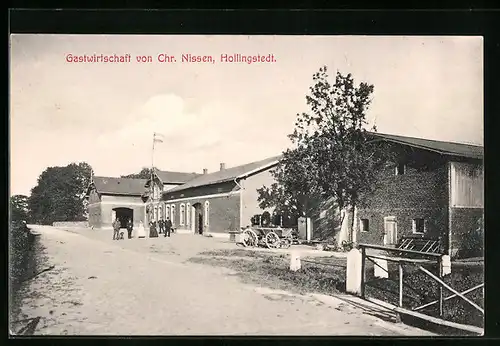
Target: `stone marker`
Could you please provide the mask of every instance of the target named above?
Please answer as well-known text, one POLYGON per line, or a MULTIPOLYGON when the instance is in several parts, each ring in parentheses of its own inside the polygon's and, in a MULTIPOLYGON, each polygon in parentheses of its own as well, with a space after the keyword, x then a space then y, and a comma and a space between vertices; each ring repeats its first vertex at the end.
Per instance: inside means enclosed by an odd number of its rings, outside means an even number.
POLYGON ((451 274, 451 259, 449 255, 443 255, 442 258, 443 276, 446 275, 451 274))
POLYGON ((360 250, 355 248, 348 252, 347 256, 346 285, 346 291, 349 293, 359 295, 361 294, 361 265, 362 255, 360 250))
POLYGON ((374 259, 375 263, 377 263, 378 265, 375 264, 374 267, 374 276, 380 278, 388 278, 388 261, 384 259, 374 259), (385 268, 385 272, 384 270, 385 268))
POLYGON ((301 269, 301 267, 300 254, 297 252, 292 252, 290 256, 291 256, 290 265, 290 270, 292 271, 296 271, 300 269, 301 269))

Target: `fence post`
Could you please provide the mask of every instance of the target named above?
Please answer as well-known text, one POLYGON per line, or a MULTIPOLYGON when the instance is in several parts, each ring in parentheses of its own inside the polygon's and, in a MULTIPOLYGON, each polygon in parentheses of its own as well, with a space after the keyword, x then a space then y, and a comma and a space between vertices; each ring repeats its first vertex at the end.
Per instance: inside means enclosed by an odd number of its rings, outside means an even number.
POLYGON ((362 296, 363 292, 363 286, 362 263, 362 252, 358 249, 354 248, 347 255, 346 281, 346 292, 359 296, 362 296))
POLYGON ((399 307, 403 307, 403 267, 401 262, 398 263, 399 273, 399 307))
POLYGON ((361 247, 361 279, 360 277, 361 283, 361 288, 360 292, 361 298, 365 299, 365 275, 366 269, 365 271, 366 261, 366 249, 365 247, 361 247))
MULTIPOLYGON (((439 316, 442 317, 443 315, 443 287, 440 283, 439 285, 439 316)), ((438 257, 437 263, 438 265, 438 275, 440 280, 443 280, 443 266, 442 257, 438 257)))
POLYGON ((290 270, 293 271, 297 271, 301 269, 300 253, 295 251, 293 251, 290 255, 290 270))

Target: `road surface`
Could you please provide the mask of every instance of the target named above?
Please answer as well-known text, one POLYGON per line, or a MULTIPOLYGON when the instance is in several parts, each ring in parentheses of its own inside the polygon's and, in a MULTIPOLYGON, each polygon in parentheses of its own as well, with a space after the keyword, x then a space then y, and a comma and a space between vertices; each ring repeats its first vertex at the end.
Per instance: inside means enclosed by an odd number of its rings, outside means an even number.
POLYGON ((109 232, 88 230, 69 231, 46 226, 35 226, 34 231, 41 233, 40 240, 46 249, 47 262, 45 266, 55 265, 54 269, 46 272, 33 279, 24 299, 21 318, 41 317, 34 334, 63 335, 335 335, 420 336, 432 334, 418 329, 386 321, 368 314, 365 310, 333 297, 317 295, 303 296, 244 284, 229 270, 185 261, 198 252, 217 247, 234 248, 234 244, 218 242, 209 238, 191 235, 175 235, 171 238, 136 239, 113 241, 109 232))

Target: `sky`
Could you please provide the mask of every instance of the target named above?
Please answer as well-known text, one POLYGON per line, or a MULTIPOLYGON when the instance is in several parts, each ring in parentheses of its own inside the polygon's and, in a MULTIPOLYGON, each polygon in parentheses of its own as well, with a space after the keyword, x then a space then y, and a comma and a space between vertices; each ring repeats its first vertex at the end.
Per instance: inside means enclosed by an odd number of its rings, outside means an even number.
POLYGON ((153 164, 163 170, 201 173, 205 167, 209 172, 217 170, 222 161, 229 167, 278 155, 291 144, 287 134, 292 132, 297 113, 309 111, 304 99, 312 83, 312 76, 322 66, 327 65, 332 81, 336 72, 351 73, 356 83, 366 82, 374 85, 373 101, 367 113, 368 123, 376 125, 379 132, 432 139, 477 144, 483 144, 483 37, 433 36, 422 37, 374 36, 283 36, 63 35, 10 35, 10 194, 28 194, 45 168, 84 161, 90 164, 98 176, 118 176, 137 172, 153 164), (131 63, 96 63, 68 62, 68 54, 75 56, 94 55, 131 55, 131 63), (273 54, 276 61, 271 63, 223 63, 219 61, 220 54, 264 55, 273 54), (215 63, 181 63, 182 54, 214 56, 215 63), (153 132, 161 133, 166 141, 157 144, 152 158, 153 132), (158 62, 158 54, 172 55, 178 60, 174 63, 158 62), (137 63, 136 56, 150 56, 153 62, 137 63))

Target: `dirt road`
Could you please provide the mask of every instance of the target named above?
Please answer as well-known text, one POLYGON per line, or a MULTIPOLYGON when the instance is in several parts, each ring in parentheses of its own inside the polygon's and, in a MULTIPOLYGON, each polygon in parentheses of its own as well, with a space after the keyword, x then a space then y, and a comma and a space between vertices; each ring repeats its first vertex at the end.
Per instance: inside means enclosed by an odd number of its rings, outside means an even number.
MULTIPOLYGON (((211 239, 189 235, 176 235, 169 239, 161 238, 112 241, 108 235, 89 230, 70 232, 50 227, 35 227, 36 232, 41 233, 41 242, 46 247, 47 266, 55 265, 54 269, 40 275, 32 281, 23 303, 21 318, 41 317, 34 334, 69 335, 298 335, 431 335, 421 330, 388 322, 367 314, 342 300, 326 296, 312 295, 304 296, 243 284, 228 270, 184 261, 198 252, 213 247, 216 242, 211 239)), ((234 244, 217 242, 217 246, 231 248, 234 244)))

